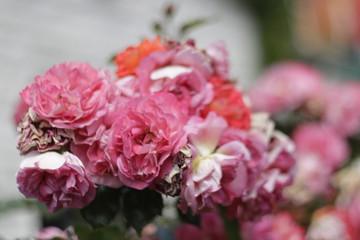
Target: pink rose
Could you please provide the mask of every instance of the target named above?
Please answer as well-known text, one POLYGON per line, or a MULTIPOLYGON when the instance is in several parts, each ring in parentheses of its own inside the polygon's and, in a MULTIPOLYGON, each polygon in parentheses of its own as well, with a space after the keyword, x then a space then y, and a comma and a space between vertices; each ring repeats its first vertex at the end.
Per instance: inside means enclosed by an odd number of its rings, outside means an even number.
POLYGON ((17 181, 19 190, 28 198, 36 198, 41 202, 46 204, 50 212, 54 212, 62 208, 82 208, 91 202, 94 198, 96 193, 95 186, 92 182, 81 161, 74 155, 68 152, 61 154, 54 152, 47 152, 42 154, 27 158, 23 160, 20 166, 20 169, 17 174, 17 181))
POLYGON ((70 227, 64 231, 56 227, 47 227, 36 233, 34 237, 39 240, 51 240, 55 238, 59 239, 68 240, 78 240, 78 238, 75 234, 72 227, 70 227), (68 237, 71 236, 70 238, 68 237))
POLYGON ((37 76, 34 83, 27 86, 21 93, 23 99, 40 117, 48 121, 54 127, 72 129, 82 128, 91 124, 107 113, 109 95, 111 90, 110 77, 109 73, 103 70, 97 70, 93 68, 88 64, 84 63, 70 63, 57 64, 53 67, 42 76, 37 76))
POLYGON ((264 217, 260 220, 256 222, 247 223, 243 225, 243 235, 245 240, 305 240, 305 231, 301 226, 297 224, 290 214, 285 212, 274 215, 268 215, 264 217))
POLYGON ((250 153, 250 157, 244 162, 247 170, 247 186, 246 190, 241 197, 235 199, 228 208, 227 211, 230 217, 237 217, 240 221, 247 220, 252 220, 270 212, 278 202, 283 201, 283 189, 291 184, 294 176, 294 145, 285 135, 279 132, 274 132, 271 137, 269 143, 265 142, 261 135, 255 132, 251 133, 237 129, 228 129, 224 134, 221 142, 224 143, 231 141, 239 141, 244 143, 250 153))
POLYGON ((322 76, 320 72, 310 66, 297 62, 284 62, 275 65, 266 70, 261 78, 259 83, 248 93, 251 101, 252 107, 255 111, 266 111, 272 114, 275 114, 279 112, 294 109, 298 107, 308 98, 318 91, 322 85, 322 76))
POLYGON ((71 144, 71 151, 80 159, 91 176, 91 178, 94 183, 104 185, 109 187, 116 188, 122 186, 122 184, 118 177, 118 167, 112 162, 107 154, 106 155, 105 149, 107 146, 106 136, 104 136, 99 140, 94 142, 90 145, 84 144, 77 145, 75 144, 71 144))
POLYGON ((248 180, 247 185, 249 189, 253 188, 260 174, 265 168, 268 163, 267 149, 268 147, 266 143, 262 137, 258 134, 253 133, 235 128, 230 127, 225 130, 220 140, 220 146, 230 142, 235 141, 239 141, 243 143, 246 147, 250 153, 250 157, 244 162, 247 166, 247 170, 248 180))
POLYGON ((207 82, 212 73, 212 69, 210 63, 206 58, 206 56, 195 48, 186 45, 184 46, 179 46, 172 50, 164 51, 160 51, 152 53, 141 61, 137 71, 140 92, 143 94, 147 94, 160 91, 173 93, 182 104, 187 106, 192 114, 196 112, 211 101, 213 96, 212 85, 207 82))
POLYGON ((349 151, 347 143, 341 136, 337 134, 334 130, 327 126, 315 123, 308 123, 298 127, 293 134, 293 139, 297 147, 297 154, 308 154, 317 156, 323 163, 330 167, 330 169, 335 170, 339 168, 347 159, 349 155, 349 151))
POLYGON ((181 195, 182 198, 179 207, 185 212, 189 206, 193 213, 197 213, 212 210, 216 207, 216 204, 229 205, 235 199, 242 195, 247 186, 247 170, 244 163, 249 159, 250 153, 243 143, 238 141, 233 141, 225 144, 218 147, 219 142, 222 135, 227 126, 226 120, 212 112, 210 112, 205 120, 199 117, 194 117, 190 119, 187 127, 190 129, 189 140, 194 149, 193 158, 188 170, 185 174, 185 178, 181 195))
POLYGON ((155 93, 155 95, 139 97, 131 99, 123 109, 116 121, 108 132, 108 147, 106 151, 108 152, 111 160, 119 169, 118 173, 120 180, 126 185, 138 189, 142 189, 149 186, 156 178, 163 178, 165 174, 169 173, 173 165, 172 159, 187 142, 187 136, 184 129, 187 117, 183 112, 183 107, 171 93, 155 93))

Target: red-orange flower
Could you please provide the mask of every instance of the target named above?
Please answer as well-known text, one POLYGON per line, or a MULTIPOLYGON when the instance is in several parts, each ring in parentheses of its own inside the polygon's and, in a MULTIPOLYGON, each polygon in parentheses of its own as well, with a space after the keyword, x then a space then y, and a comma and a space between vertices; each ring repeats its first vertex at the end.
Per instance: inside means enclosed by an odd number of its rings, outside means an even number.
POLYGON ((158 37, 151 41, 146 39, 138 45, 129 47, 124 51, 118 54, 115 59, 115 63, 117 66, 117 74, 119 78, 129 75, 134 74, 137 67, 141 59, 149 55, 150 53, 161 50, 165 50, 167 49, 161 42, 160 38, 158 37))
POLYGON ((243 101, 243 97, 240 91, 236 90, 230 83, 217 76, 213 76, 210 81, 214 87, 214 98, 201 112, 202 117, 206 117, 208 113, 212 111, 223 117, 227 120, 228 124, 234 127, 241 129, 250 129, 250 112, 249 108, 245 105, 243 101))

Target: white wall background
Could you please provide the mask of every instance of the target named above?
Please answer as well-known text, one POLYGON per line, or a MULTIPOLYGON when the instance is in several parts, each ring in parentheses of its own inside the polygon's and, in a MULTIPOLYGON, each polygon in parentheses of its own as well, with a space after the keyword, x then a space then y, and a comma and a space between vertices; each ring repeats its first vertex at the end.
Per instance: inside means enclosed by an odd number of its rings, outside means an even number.
MULTIPOLYGON (((18 192, 14 177, 21 159, 16 149, 16 133, 12 118, 19 92, 38 75, 42 74, 54 64, 69 61, 88 62, 97 68, 106 66, 109 57, 128 45, 137 44, 143 36, 153 36, 150 26, 151 22, 160 18, 160 9, 169 1, 159 0, 0 0, 0 102, 1 106, 0 127, 0 201, 21 198, 18 192)), ((179 0, 175 1, 180 7, 177 17, 177 23, 198 17, 209 17, 216 20, 212 23, 194 31, 192 35, 197 41, 199 46, 204 46, 218 40, 222 40, 227 44, 230 55, 232 76, 240 80, 240 86, 245 84, 254 77, 259 63, 257 34, 253 22, 248 14, 242 9, 228 1, 222 0, 179 0)), ((18 211, 0 215, 0 238, 10 239, 32 235, 38 227, 35 213, 24 211, 18 211)))

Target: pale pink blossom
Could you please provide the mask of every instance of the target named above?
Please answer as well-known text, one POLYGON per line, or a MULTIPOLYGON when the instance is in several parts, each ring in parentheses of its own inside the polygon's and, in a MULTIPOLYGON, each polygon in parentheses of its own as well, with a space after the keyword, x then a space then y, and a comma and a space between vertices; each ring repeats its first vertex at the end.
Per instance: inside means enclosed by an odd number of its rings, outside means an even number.
POLYGON ((260 78, 260 82, 249 92, 249 96, 252 106, 255 111, 265 111, 274 114, 281 112, 281 111, 292 110, 303 104, 309 97, 318 92, 322 85, 322 76, 320 72, 312 67, 299 62, 284 62, 275 65, 266 70, 260 78))
POLYGON ((290 214, 286 212, 282 212, 275 215, 270 215, 264 216, 261 220, 254 222, 249 222, 243 225, 243 234, 244 240, 305 240, 305 230, 299 225, 295 221, 290 214))
POLYGON ((88 64, 84 63, 69 63, 58 64, 53 67, 42 76, 37 76, 34 83, 27 86, 21 93, 23 99, 41 118, 47 121, 54 127, 60 128, 75 129, 88 126, 106 114, 108 110, 108 100, 112 89, 109 73, 103 70, 97 70, 93 68, 88 64))
POLYGON ((349 149, 347 143, 343 137, 341 136, 331 128, 325 125, 316 123, 308 123, 298 127, 293 134, 293 139, 297 147, 297 154, 308 154, 317 156, 322 162, 325 166, 329 166, 331 170, 336 170, 346 161, 349 154, 349 149))
POLYGON ((227 126, 226 120, 212 112, 210 112, 205 120, 199 117, 194 117, 189 120, 188 127, 190 132, 189 137, 190 142, 194 149, 193 160, 186 174, 181 196, 182 196, 180 207, 184 212, 189 206, 193 213, 197 213, 207 211, 214 209, 216 204, 229 205, 236 198, 240 197, 247 185, 247 174, 244 162, 250 157, 250 153, 243 143, 238 141, 232 141, 218 147, 219 142, 222 135, 227 126))
POLYGON ((184 127, 187 120, 183 107, 173 95, 169 93, 156 93, 152 95, 134 98, 128 102, 107 134, 108 136, 107 150, 111 160, 119 169, 118 173, 120 180, 126 185, 138 189, 142 189, 149 186, 156 178, 163 178, 165 174, 169 173, 173 166, 172 159, 187 142, 187 136, 184 127))
POLYGON ((78 238, 75 234, 73 228, 71 227, 68 228, 64 231, 56 227, 54 227, 50 226, 43 229, 36 233, 34 237, 39 240, 51 240, 55 238, 57 239, 70 240, 78 240, 78 238))
POLYGON ((80 160, 74 155, 68 152, 61 154, 54 152, 47 152, 42 154, 31 157, 25 158, 20 165, 20 169, 17 174, 17 182, 19 190, 28 198, 36 198, 41 202, 46 204, 50 212, 54 212, 62 208, 81 208, 87 205, 94 199, 96 191, 95 186, 80 160))

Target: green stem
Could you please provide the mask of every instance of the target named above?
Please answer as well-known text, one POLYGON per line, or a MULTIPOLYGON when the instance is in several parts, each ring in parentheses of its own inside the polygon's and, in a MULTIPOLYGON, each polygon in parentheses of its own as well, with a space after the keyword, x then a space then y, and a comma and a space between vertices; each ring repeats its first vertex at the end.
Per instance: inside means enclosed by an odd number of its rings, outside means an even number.
POLYGON ((228 240, 242 240, 242 237, 240 236, 239 225, 237 219, 235 218, 231 220, 228 219, 226 215, 226 208, 220 206, 219 209, 220 214, 224 225, 227 237, 228 240))

